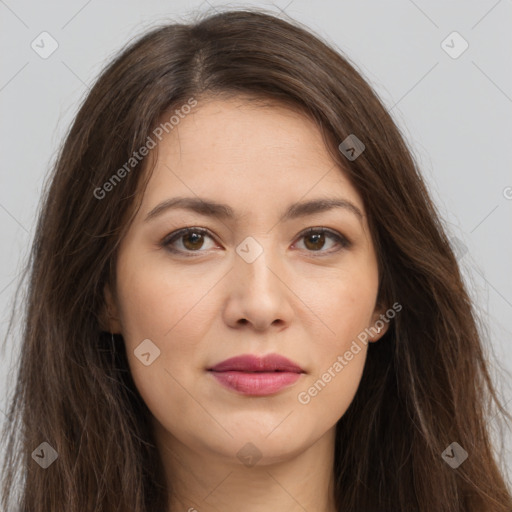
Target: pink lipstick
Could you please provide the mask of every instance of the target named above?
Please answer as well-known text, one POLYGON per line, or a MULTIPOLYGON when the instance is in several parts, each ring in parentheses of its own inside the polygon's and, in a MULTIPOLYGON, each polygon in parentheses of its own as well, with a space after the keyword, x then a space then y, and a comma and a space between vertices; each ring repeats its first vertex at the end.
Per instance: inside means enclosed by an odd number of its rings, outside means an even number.
POLYGON ((273 394, 295 383, 304 372, 302 368, 288 359, 277 354, 271 354, 261 357, 254 355, 243 355, 228 359, 208 369, 221 385, 245 395, 262 396, 273 394))

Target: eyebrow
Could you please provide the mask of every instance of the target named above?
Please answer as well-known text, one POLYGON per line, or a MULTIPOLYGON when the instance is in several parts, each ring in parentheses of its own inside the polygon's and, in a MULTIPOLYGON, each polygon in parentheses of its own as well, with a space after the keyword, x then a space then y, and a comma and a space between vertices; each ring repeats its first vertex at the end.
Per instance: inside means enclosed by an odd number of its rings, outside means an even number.
MULTIPOLYGON (((219 219, 231 219, 236 218, 235 212, 230 206, 210 200, 193 197, 176 197, 165 200, 154 207, 145 217, 144 222, 147 222, 159 216, 165 212, 172 209, 186 209, 201 215, 213 217, 219 219)), ((360 209, 355 205, 347 200, 339 198, 320 198, 313 200, 295 203, 289 206, 287 210, 283 213, 279 221, 281 222, 327 211, 336 208, 344 209, 353 213, 362 221, 363 215, 360 209)))

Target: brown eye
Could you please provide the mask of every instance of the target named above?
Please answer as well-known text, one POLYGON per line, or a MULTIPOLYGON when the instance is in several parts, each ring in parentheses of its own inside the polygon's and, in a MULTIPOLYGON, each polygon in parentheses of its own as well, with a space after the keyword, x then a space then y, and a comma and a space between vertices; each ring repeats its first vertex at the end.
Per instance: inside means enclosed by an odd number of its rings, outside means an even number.
POLYGON ((324 246, 325 242, 325 234, 323 233, 314 233, 316 234, 307 235, 305 238, 305 246, 309 249, 314 250, 318 250, 322 248, 324 246))
POLYGON ((342 248, 348 248, 352 244, 343 236, 334 231, 332 231, 326 228, 311 228, 301 235, 301 238, 304 239, 304 245, 308 252, 329 253, 336 252, 336 248, 334 251, 330 250, 323 250, 328 240, 334 241, 334 247, 337 243, 342 248))
POLYGON ((167 236, 162 242, 162 246, 172 252, 179 253, 184 253, 203 252, 212 247, 204 247, 205 243, 205 239, 209 238, 213 240, 212 236, 208 232, 207 230, 200 228, 184 228, 167 236))
POLYGON ((204 242, 204 235, 196 232, 192 232, 188 234, 182 235, 183 244, 186 249, 192 250, 196 250, 201 248, 204 242))

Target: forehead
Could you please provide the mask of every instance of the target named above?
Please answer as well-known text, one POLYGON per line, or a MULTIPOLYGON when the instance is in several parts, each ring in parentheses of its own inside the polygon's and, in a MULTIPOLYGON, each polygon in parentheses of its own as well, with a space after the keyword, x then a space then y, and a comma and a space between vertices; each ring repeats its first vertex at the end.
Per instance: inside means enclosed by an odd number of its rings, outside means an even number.
POLYGON ((221 100, 200 101, 197 107, 180 121, 170 133, 164 135, 163 155, 175 159, 185 156, 190 163, 207 152, 212 158, 212 163, 240 164, 249 167, 268 165, 272 163, 269 159, 271 156, 276 164, 281 166, 295 162, 316 162, 320 159, 328 159, 320 131, 312 121, 304 115, 276 102, 247 101, 241 97, 221 100))
POLYGON ((220 201, 233 204, 236 200, 248 210, 257 204, 281 208, 286 204, 307 196, 332 195, 337 193, 357 204, 360 209, 364 210, 361 198, 338 163, 334 161, 326 147, 321 131, 311 119, 285 105, 274 102, 251 101, 239 98, 199 100, 197 105, 190 113, 182 116, 157 145, 157 160, 144 194, 142 210, 146 210, 159 201, 173 195, 215 197, 220 201))

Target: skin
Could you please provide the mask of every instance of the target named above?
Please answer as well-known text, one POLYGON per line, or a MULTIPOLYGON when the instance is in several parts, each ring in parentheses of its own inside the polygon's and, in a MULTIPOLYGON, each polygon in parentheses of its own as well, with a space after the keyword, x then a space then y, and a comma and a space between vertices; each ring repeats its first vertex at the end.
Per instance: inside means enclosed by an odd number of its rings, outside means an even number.
MULTIPOLYGON (((379 271, 361 196, 328 154, 317 126, 311 120, 278 104, 264 107, 238 98, 204 100, 158 143, 158 159, 138 212, 121 244, 117 262, 118 288, 114 291, 106 288, 110 332, 122 333, 134 382, 152 414, 155 437, 169 483, 174 490, 169 511, 313 511, 334 512, 332 467, 336 424, 348 408, 359 386, 368 346, 360 343, 361 351, 307 404, 299 403, 298 394, 308 390, 348 349, 363 329, 372 327, 386 308, 376 308, 379 271), (268 397, 248 397, 221 386, 206 368, 236 355, 279 353, 300 365, 305 372, 295 384, 268 397), (144 218, 161 201, 177 196, 198 197, 229 204, 237 217, 222 220, 181 209, 169 210, 145 223, 144 218), (348 209, 340 208, 281 222, 279 217, 291 203, 325 197, 344 198, 363 212, 361 218, 348 209), (212 236, 181 237, 174 241, 175 255, 160 244, 163 238, 184 227, 208 228, 212 236), (327 234, 323 242, 300 233, 310 227, 326 227, 347 238, 352 244, 346 248, 327 234), (133 352, 147 338, 159 348, 161 355, 146 367, 133 352), (235 250, 250 235, 264 250, 254 262, 248 263, 235 250), (249 442, 260 459, 250 468, 236 453, 249 442)), ((387 322, 383 330, 368 341, 374 342, 386 332, 387 322)))

